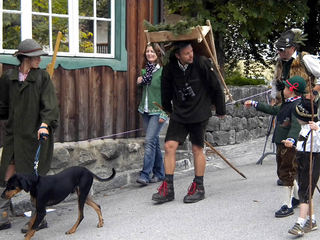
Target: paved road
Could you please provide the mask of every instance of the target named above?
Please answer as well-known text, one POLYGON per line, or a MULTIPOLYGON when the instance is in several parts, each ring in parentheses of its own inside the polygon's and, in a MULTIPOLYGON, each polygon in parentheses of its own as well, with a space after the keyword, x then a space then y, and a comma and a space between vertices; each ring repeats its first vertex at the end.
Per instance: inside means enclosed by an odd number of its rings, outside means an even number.
MULTIPOLYGON (((276 185, 276 179, 274 156, 265 159, 263 165, 256 165, 252 158, 250 164, 239 166, 239 170, 247 176, 247 181, 229 167, 219 168, 213 164, 208 166, 205 179, 206 199, 194 204, 184 204, 182 200, 192 179, 192 171, 187 171, 179 174, 175 180, 176 200, 165 204, 155 205, 151 200, 151 196, 156 190, 158 184, 145 187, 132 186, 95 196, 95 201, 101 205, 105 223, 104 228, 96 229, 97 216, 91 208, 85 207, 85 218, 74 235, 65 235, 64 232, 70 228, 76 220, 77 214, 76 202, 67 202, 56 206, 56 211, 49 213, 47 217, 50 227, 35 234, 34 240, 44 239, 49 240, 54 239, 83 240, 81 239, 138 240, 142 239, 155 240, 165 239, 175 240, 179 239, 190 240, 202 239, 227 240, 231 239, 240 240, 269 240, 296 239, 287 233, 288 229, 293 225, 298 216, 298 208, 293 216, 281 219, 274 218, 274 212, 281 206, 281 187, 276 185)), ((19 217, 14 219, 12 229, 1 232, 0 239, 23 239, 23 235, 19 232, 22 225, 26 222, 25 218, 19 217)), ((320 194, 315 192, 315 214, 320 220, 320 194)), ((305 234, 303 240, 320 239, 320 230, 305 234)), ((247 161, 249 156, 239 154, 236 162, 247 161)), ((251 157, 255 155, 257 160, 260 156, 260 149, 254 154, 250 153, 251 157)))

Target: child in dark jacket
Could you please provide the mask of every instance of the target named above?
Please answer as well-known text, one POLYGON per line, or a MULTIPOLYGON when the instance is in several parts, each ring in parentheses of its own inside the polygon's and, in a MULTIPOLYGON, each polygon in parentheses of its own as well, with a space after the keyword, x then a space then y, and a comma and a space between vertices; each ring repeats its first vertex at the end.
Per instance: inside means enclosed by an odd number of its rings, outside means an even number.
POLYGON ((293 208, 298 207, 299 201, 296 193, 294 199, 293 197, 294 192, 297 193, 297 184, 295 179, 297 175, 296 150, 293 146, 295 145, 301 128, 294 114, 295 108, 300 101, 303 94, 305 92, 306 82, 301 76, 294 76, 284 82, 285 86, 283 93, 285 100, 281 105, 273 106, 267 104, 249 100, 243 104, 247 107, 255 107, 258 111, 277 116, 277 121, 273 137, 273 141, 276 145, 277 174, 279 178, 283 183, 283 191, 284 195, 283 199, 283 203, 280 209, 275 212, 275 217, 286 217, 294 214, 293 208))

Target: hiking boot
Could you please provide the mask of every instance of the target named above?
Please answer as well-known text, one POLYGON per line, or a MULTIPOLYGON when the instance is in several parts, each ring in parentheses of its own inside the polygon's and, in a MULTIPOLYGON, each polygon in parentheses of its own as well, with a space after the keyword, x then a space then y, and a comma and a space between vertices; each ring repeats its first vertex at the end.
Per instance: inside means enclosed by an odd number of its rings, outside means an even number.
POLYGON ((298 207, 300 203, 299 199, 297 199, 293 197, 291 202, 293 210, 294 209, 298 207))
POLYGON ((158 192, 152 195, 152 200, 157 202, 158 203, 162 203, 174 200, 174 190, 173 183, 169 183, 165 180, 164 180, 158 189, 158 192))
MULTIPOLYGON (((43 219, 42 222, 41 222, 36 230, 37 231, 42 230, 40 229, 48 228, 48 225, 46 219, 43 219)), ((29 228, 29 222, 27 222, 23 227, 21 230, 21 233, 27 233, 29 228)))
POLYGON ((298 236, 302 236, 304 235, 304 231, 302 227, 299 223, 295 223, 295 225, 290 229, 289 229, 288 233, 298 236))
POLYGON ((317 230, 318 228, 315 220, 314 223, 312 220, 312 226, 310 230, 310 220, 308 219, 303 228, 304 232, 307 233, 311 231, 317 230))
POLYGON ((287 205, 283 205, 276 213, 275 211, 275 217, 280 218, 289 216, 294 214, 293 208, 288 208, 288 206, 287 205))
POLYGON ((205 197, 205 193, 204 186, 199 184, 195 182, 192 182, 192 183, 189 187, 187 195, 184 197, 183 202, 186 203, 194 203, 204 199, 205 197))

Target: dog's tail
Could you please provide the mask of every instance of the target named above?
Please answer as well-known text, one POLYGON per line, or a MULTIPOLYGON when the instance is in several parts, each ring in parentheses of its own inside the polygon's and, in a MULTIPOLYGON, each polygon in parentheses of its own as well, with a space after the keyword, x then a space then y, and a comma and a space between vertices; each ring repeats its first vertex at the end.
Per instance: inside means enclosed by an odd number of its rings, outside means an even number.
POLYGON ((104 182, 109 181, 115 177, 116 173, 115 169, 113 167, 112 170, 112 175, 110 177, 106 178, 101 178, 93 173, 92 173, 95 179, 101 182, 104 182))

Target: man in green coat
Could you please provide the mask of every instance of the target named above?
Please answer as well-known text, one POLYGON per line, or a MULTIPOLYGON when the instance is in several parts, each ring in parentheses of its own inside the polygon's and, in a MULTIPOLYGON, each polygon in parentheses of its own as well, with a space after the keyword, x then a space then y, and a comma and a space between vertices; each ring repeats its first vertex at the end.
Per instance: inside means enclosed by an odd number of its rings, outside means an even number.
MULTIPOLYGON (((5 135, 0 165, 0 180, 2 187, 14 173, 19 173, 30 174, 34 172, 34 161, 39 142, 40 135, 46 134, 48 136, 42 144, 39 158, 38 173, 43 176, 49 171, 52 159, 54 139, 53 134, 54 130, 58 125, 59 114, 58 103, 54 86, 49 75, 45 70, 39 69, 39 65, 41 60, 40 56, 47 55, 38 43, 32 39, 26 39, 19 44, 18 51, 14 54, 20 62, 20 65, 16 68, 7 71, 0 77, 0 120, 7 120, 5 127, 5 135)), ((11 224, 8 218, 8 200, 0 200, 0 230, 10 228, 11 224)))

